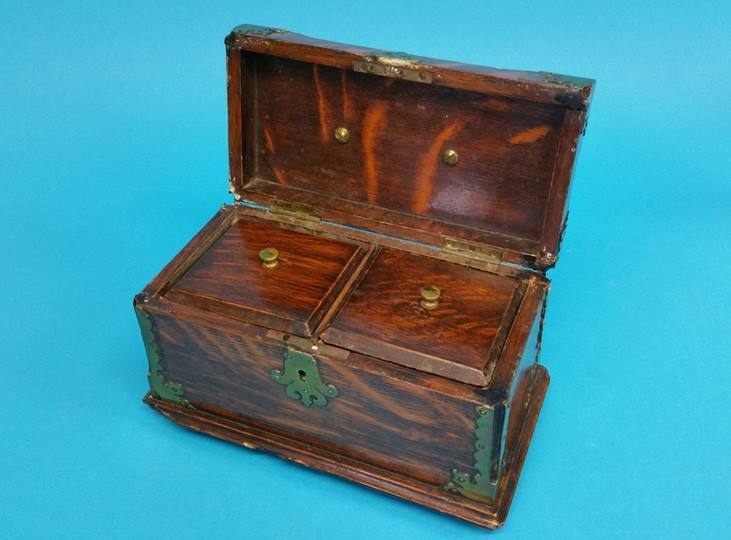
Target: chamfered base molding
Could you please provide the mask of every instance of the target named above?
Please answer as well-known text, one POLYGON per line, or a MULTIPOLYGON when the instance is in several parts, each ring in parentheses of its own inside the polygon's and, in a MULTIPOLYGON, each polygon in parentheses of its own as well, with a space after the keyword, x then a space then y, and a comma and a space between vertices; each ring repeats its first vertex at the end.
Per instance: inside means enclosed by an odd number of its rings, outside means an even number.
POLYGON ((317 447, 269 430, 266 426, 247 422, 243 419, 236 420, 201 410, 154 398, 149 392, 145 397, 144 402, 174 422, 186 428, 255 450, 262 450, 305 466, 335 475, 467 521, 483 527, 498 528, 504 523, 530 443, 549 382, 548 373, 543 366, 535 364, 530 375, 531 384, 519 423, 508 433, 507 455, 498 490, 497 504, 492 507, 470 500, 458 494, 452 493, 439 486, 430 485, 396 473, 358 461, 323 447, 317 447))

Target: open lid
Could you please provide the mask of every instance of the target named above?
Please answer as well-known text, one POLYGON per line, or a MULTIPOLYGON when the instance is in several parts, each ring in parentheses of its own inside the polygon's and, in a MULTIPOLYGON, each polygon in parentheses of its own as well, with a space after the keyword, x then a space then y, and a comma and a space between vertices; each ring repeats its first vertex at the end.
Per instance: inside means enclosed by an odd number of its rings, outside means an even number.
POLYGON ((503 260, 541 269, 554 265, 565 220, 569 183, 594 84, 592 80, 540 72, 508 71, 410 56, 317 40, 281 30, 246 25, 236 28, 227 38, 230 175, 230 187, 236 199, 267 205, 275 198, 316 208, 323 219, 425 243, 444 244, 455 238, 501 250, 503 260))

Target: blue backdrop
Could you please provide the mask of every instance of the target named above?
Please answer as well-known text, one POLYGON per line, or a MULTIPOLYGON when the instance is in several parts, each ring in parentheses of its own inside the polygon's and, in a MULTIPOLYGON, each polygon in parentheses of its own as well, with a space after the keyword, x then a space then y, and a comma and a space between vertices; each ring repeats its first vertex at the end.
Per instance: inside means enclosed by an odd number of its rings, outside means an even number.
POLYGON ((524 2, 520 1, 426 2, 223 2, 215 4, 178 1, 155 5, 141 2, 3 3, 0 9, 0 282, 4 304, 0 338, 0 538, 485 538, 483 530, 351 484, 183 430, 144 407, 146 361, 130 300, 229 197, 227 191, 227 137, 223 38, 233 26, 245 22, 276 26, 329 39, 501 67, 551 71, 597 78, 598 85, 575 177, 570 224, 552 287, 542 358, 553 378, 507 524, 496 538, 729 538, 731 480, 729 443, 731 210, 731 71, 728 2, 524 2))

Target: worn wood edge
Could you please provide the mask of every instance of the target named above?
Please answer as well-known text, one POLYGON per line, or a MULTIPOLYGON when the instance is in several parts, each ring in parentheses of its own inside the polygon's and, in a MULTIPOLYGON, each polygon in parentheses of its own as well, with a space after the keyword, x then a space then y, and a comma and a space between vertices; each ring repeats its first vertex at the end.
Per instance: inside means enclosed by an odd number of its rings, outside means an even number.
POLYGON ((387 236, 396 239, 400 237, 412 244, 431 245, 433 250, 442 247, 445 236, 453 237, 480 243, 503 252, 503 261, 528 268, 533 266, 539 252, 539 242, 494 232, 472 228, 357 202, 334 197, 324 197, 317 193, 282 185, 260 178, 252 178, 234 195, 238 201, 267 206, 275 200, 289 200, 316 206, 328 224, 340 225, 346 235, 357 237, 359 230, 368 235, 377 235, 384 238, 384 244, 387 236), (434 226, 439 225, 439 231, 434 226))
POLYGON ((500 388, 508 391, 515 373, 518 368, 533 325, 539 315, 543 299, 550 282, 545 278, 534 275, 529 281, 520 305, 512 323, 500 355, 493 365, 489 382, 490 387, 500 388))
POLYGON ((332 326, 323 332, 322 336, 326 343, 336 346, 360 352, 365 355, 380 359, 385 362, 394 363, 405 367, 443 377, 474 386, 485 386, 488 382, 483 371, 479 369, 458 364, 452 360, 411 349, 406 349, 400 345, 385 342, 375 338, 342 330, 332 326), (428 364, 430 368, 427 372, 423 367, 424 363, 428 364))
POLYGON ((224 40, 228 49, 238 49, 344 69, 352 69, 353 60, 405 67, 428 73, 432 78, 432 84, 557 105, 582 110, 587 108, 595 80, 552 73, 500 69, 417 56, 400 52, 392 52, 317 39, 284 30, 250 25, 242 25, 235 28, 224 40))
POLYGON ((153 398, 149 392, 144 398, 144 402, 170 420, 188 429, 255 450, 261 450, 304 466, 334 475, 483 527, 493 529, 504 525, 547 388, 549 380, 545 368, 537 364, 538 375, 530 392, 528 405, 522 419, 516 445, 504 471, 496 507, 485 506, 435 486, 370 465, 337 453, 292 439, 240 421, 236 421, 192 408, 183 407, 153 398))
POLYGON ((234 193, 237 186, 243 185, 244 179, 243 151, 244 137, 242 119, 244 115, 242 108, 243 104, 241 86, 243 81, 241 51, 234 48, 227 48, 226 54, 227 88, 228 134, 229 166, 229 192, 234 193))
POLYGON ((237 213, 234 205, 223 205, 218 211, 203 227, 144 288, 141 294, 145 301, 165 293, 198 259, 237 219, 237 213))
POLYGON ((225 317, 230 317, 266 328, 270 328, 284 332, 307 337, 311 336, 306 321, 288 318, 266 312, 262 309, 257 309, 218 298, 183 290, 174 289, 167 292, 165 296, 169 301, 182 305, 192 306, 199 309, 225 317))
POLYGON ((372 247, 358 245, 356 250, 348 261, 343 267, 339 275, 333 282, 311 315, 307 323, 308 335, 312 336, 316 336, 322 324, 323 319, 327 316, 333 306, 337 306, 338 302, 342 301, 342 298, 350 284, 361 275, 368 256, 372 251, 372 247))
POLYGON ((547 391, 550 380, 548 372, 544 366, 536 363, 530 368, 532 372, 529 376, 533 377, 526 402, 526 408, 521 418, 519 431, 515 445, 508 450, 511 453, 503 458, 507 460, 504 472, 504 482, 498 502, 497 513, 497 520, 503 524, 506 520, 517 486, 538 419, 547 391))
POLYGON ((526 281, 520 281, 516 286, 510 300, 503 313, 500 325, 497 331, 487 356, 483 371, 484 380, 486 385, 491 380, 494 369, 503 353, 509 332, 513 325, 522 304, 528 285, 526 281))
POLYGON ((319 338, 323 332, 327 329, 341 309, 346 305, 349 299, 369 270, 375 261, 381 247, 372 243, 359 261, 357 266, 348 278, 339 289, 336 296, 324 312, 313 334, 319 338))
POLYGON ((568 110, 565 114, 562 130, 548 197, 549 204, 546 206, 537 263, 540 267, 549 268, 556 264, 559 252, 559 243, 561 239, 561 230, 564 223, 568 201, 568 195, 586 116, 586 112, 568 110))

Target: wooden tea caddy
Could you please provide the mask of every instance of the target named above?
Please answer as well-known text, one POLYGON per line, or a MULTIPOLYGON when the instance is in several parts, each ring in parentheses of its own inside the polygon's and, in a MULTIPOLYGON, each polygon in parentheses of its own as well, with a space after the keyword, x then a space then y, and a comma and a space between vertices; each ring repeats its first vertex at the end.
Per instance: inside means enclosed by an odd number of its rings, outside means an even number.
POLYGON ((237 203, 225 205, 137 297, 134 302, 148 356, 150 388, 144 402, 182 426, 322 470, 486 527, 499 527, 505 520, 548 383, 547 371, 537 363, 548 285, 545 271, 555 264, 566 219, 569 183, 593 88, 592 80, 542 73, 497 70, 327 42, 276 29, 244 25, 226 37, 228 86, 230 189, 237 203))

